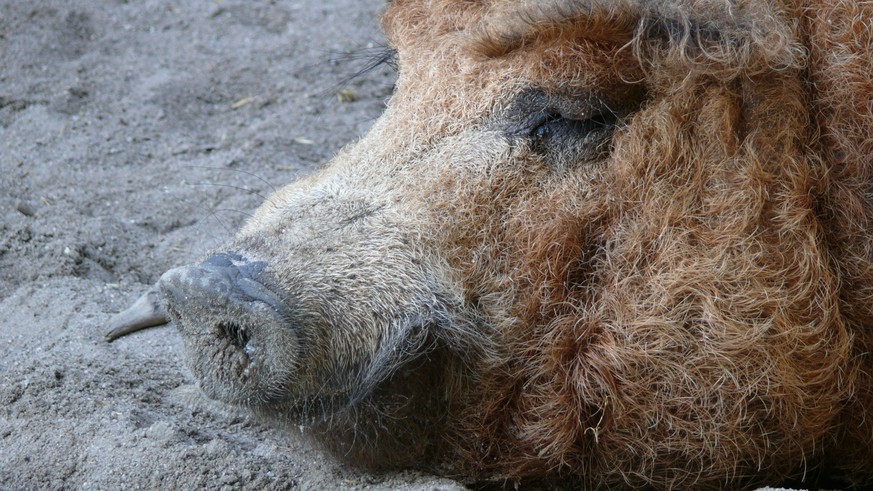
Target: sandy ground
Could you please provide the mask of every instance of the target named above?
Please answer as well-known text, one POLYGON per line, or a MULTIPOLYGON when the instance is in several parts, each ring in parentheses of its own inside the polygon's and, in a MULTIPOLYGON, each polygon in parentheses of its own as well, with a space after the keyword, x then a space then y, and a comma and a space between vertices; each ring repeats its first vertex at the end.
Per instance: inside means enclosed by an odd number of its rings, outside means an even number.
POLYGON ((342 145, 362 134, 379 114, 391 90, 393 74, 387 66, 348 81, 367 62, 365 54, 382 41, 376 18, 384 0, 261 1, 209 0, 0 0, 0 489, 195 489, 243 488, 250 489, 456 489, 454 482, 410 472, 372 476, 340 465, 298 432, 266 426, 239 412, 202 399, 183 363, 180 339, 172 328, 151 329, 109 344, 102 340, 108 318, 138 297, 164 270, 190 261, 230 236, 271 190, 319 167, 342 145), (341 103, 336 93, 341 90, 352 100, 341 103))
POLYGON ((0 0, 0 489, 460 489, 453 481, 410 472, 374 476, 340 465, 300 431, 270 427, 240 412, 203 399, 183 365, 180 338, 172 328, 151 329, 108 344, 103 338, 109 316, 129 305, 169 268, 189 262, 230 236, 267 193, 323 164, 343 144, 362 134, 380 113, 391 90, 393 73, 385 66, 348 81, 382 40, 375 20, 384 0, 261 1, 225 0, 0 0))

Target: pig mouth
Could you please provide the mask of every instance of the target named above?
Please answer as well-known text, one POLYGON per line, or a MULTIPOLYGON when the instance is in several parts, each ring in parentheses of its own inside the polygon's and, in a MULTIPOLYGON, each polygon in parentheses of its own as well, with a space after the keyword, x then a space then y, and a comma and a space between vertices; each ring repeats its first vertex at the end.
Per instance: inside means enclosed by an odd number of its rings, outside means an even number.
POLYGON ((158 284, 166 312, 182 335, 189 365, 203 391, 208 397, 230 403, 249 406, 260 406, 279 403, 294 369, 286 361, 299 359, 299 353, 292 352, 300 343, 296 338, 291 311, 273 287, 264 262, 250 261, 234 253, 218 253, 210 256, 200 264, 173 269, 163 275, 158 284))

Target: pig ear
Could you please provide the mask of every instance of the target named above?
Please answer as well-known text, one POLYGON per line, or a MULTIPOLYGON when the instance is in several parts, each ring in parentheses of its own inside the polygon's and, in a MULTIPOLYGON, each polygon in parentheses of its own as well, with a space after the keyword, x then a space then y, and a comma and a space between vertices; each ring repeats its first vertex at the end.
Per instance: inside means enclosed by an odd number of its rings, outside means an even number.
POLYGON ((130 307, 112 317, 109 322, 110 330, 104 335, 108 342, 136 331, 165 324, 169 322, 168 316, 162 305, 160 293, 156 283, 130 307))

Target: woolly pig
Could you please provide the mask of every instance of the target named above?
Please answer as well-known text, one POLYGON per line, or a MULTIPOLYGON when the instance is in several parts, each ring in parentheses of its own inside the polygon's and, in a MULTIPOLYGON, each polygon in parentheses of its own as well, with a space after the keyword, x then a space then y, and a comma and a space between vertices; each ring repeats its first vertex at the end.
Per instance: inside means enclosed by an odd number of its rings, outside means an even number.
POLYGON ((729 487, 832 476, 858 485, 873 479, 873 3, 865 1, 610 1, 394 0, 381 20, 400 71, 395 94, 369 134, 340 153, 326 169, 274 193, 233 240, 195 265, 170 270, 141 301, 115 319, 110 338, 170 319, 182 334, 190 367, 206 395, 279 420, 308 422, 338 455, 370 468, 414 467, 469 480, 538 480, 588 487, 729 487))

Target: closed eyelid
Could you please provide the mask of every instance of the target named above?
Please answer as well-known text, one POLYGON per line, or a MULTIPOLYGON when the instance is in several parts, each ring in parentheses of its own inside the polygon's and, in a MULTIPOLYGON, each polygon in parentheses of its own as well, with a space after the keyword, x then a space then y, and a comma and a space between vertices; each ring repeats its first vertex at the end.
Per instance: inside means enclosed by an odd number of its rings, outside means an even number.
POLYGON ((550 118, 562 118, 574 120, 582 120, 601 115, 605 112, 615 114, 614 110, 600 98, 589 94, 579 94, 571 96, 550 95, 539 89, 528 89, 518 94, 508 105, 504 112, 503 117, 506 123, 504 129, 508 136, 518 136, 525 133, 533 126, 543 123, 550 118))

